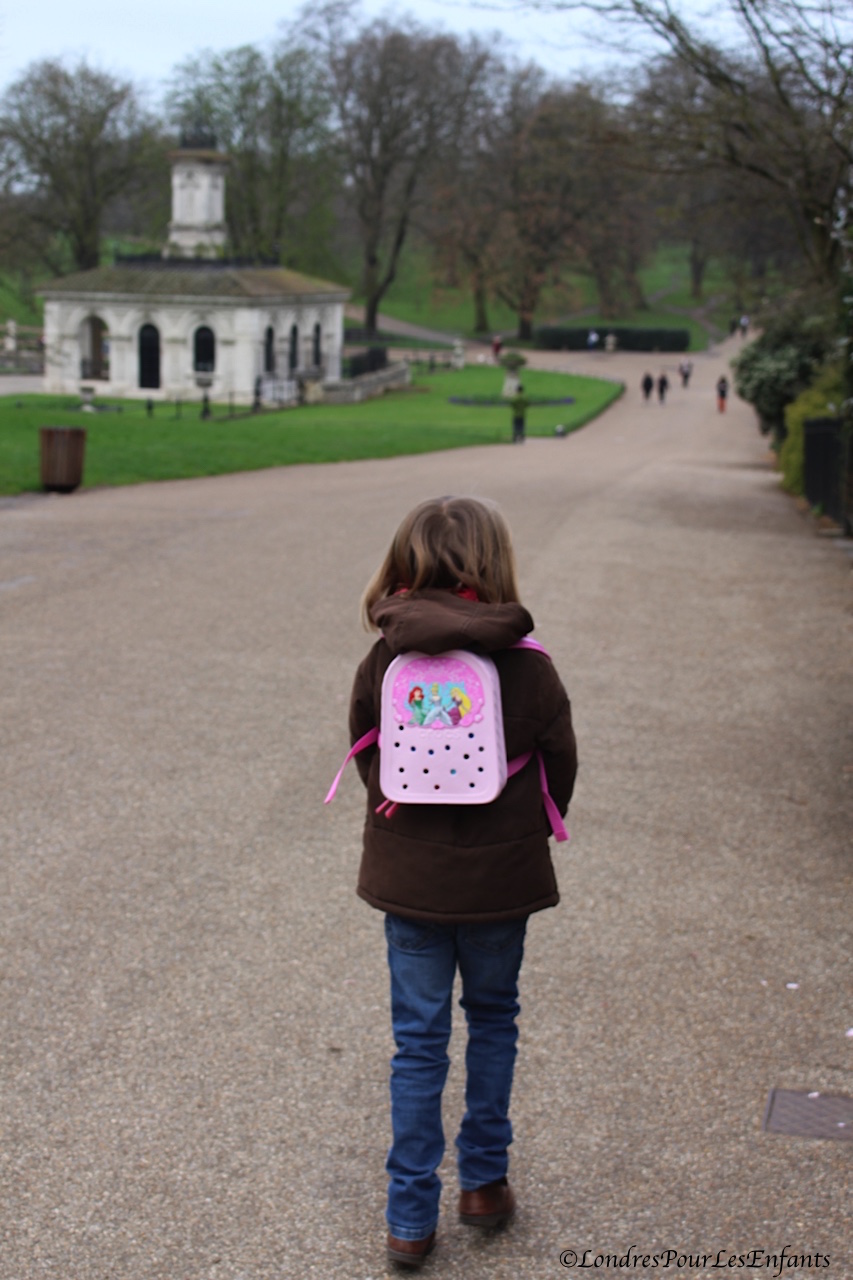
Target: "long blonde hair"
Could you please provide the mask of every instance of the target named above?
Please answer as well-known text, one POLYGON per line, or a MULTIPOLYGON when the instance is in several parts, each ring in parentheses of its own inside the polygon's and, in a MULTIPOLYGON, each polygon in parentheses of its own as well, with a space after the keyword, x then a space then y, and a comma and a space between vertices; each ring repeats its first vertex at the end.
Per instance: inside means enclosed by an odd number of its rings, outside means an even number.
POLYGON ((385 559, 366 587, 361 603, 361 615, 366 629, 376 629, 369 612, 377 602, 402 590, 414 592, 424 588, 467 588, 475 592, 479 600, 488 603, 519 602, 515 561, 509 529, 497 506, 489 501, 468 497, 447 496, 422 502, 406 516, 397 530, 385 559))

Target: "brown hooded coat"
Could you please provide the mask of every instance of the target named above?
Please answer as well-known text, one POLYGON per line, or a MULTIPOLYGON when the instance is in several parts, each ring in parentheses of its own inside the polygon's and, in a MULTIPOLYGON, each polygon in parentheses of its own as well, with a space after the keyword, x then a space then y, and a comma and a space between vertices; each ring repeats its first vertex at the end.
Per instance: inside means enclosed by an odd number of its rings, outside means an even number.
MULTIPOLYGON (((368 791, 364 844, 357 893, 375 908, 408 917, 445 922, 493 921, 521 917, 557 903, 559 896, 549 849, 549 826, 543 805, 538 766, 535 758, 508 781, 502 793, 488 805, 399 805, 390 818, 374 812, 383 799, 379 784, 379 754, 374 746, 355 757, 368 791)), ((470 601, 447 591, 427 589, 384 599, 375 605, 371 616, 383 634, 357 669, 350 707, 350 732, 353 743, 380 722, 381 680, 396 654, 414 649, 433 655, 456 647, 490 654, 499 674, 508 760, 537 749, 544 759, 550 793, 561 813, 565 815, 574 785, 577 757, 568 696, 548 657, 533 651, 510 648, 533 629, 532 617, 521 604, 488 604, 470 601)))

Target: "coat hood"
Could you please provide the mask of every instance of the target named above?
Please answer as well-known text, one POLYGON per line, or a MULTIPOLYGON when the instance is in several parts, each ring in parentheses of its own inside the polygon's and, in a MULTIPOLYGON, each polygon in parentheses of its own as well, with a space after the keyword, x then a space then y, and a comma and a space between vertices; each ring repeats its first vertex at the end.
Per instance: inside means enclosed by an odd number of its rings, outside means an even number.
POLYGON ((387 644, 394 654, 414 650, 434 655, 457 647, 487 653, 508 649, 533 630, 534 624, 530 613, 519 603, 490 604, 468 600, 447 590, 425 589, 416 593, 403 593, 378 601, 371 610, 372 619, 382 632, 387 644))

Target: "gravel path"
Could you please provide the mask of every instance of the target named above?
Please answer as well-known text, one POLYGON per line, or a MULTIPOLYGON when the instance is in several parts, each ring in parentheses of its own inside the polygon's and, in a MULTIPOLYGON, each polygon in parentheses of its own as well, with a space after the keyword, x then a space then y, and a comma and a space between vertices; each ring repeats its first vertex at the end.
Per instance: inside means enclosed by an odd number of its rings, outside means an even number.
MULTIPOLYGON (((570 438, 433 455, 14 500, 0 510, 2 650, 2 1103, 0 1269, 1 1280, 278 1280, 384 1277, 383 1212, 389 1037, 381 918, 353 896, 363 798, 354 772, 327 811, 321 799, 345 749, 346 705, 354 667, 369 642, 357 627, 357 598, 404 510, 434 492, 480 492, 500 500, 516 533, 525 599, 572 695, 582 760, 569 847, 555 852, 563 903, 532 921, 525 967, 512 1174, 521 1209, 506 1233, 486 1236, 455 1223, 453 1160, 446 1160, 446 1212, 426 1275, 531 1280, 564 1275, 560 1251, 619 1252, 708 1255, 705 1265, 632 1265, 631 1274, 722 1276, 712 1261, 752 1250, 829 1255, 831 1280, 851 1278, 850 1143, 763 1133, 762 1114, 773 1086, 853 1095, 851 968, 851 571, 844 545, 817 536, 780 490, 750 411, 735 399, 724 418, 714 412, 713 386, 723 361, 709 354, 663 407, 639 403, 644 358, 614 356, 606 365, 630 390, 603 418, 570 438)), ((450 1138, 461 1108, 460 1040, 445 1106, 450 1138)), ((580 355, 557 365, 603 370, 608 357, 580 355)))

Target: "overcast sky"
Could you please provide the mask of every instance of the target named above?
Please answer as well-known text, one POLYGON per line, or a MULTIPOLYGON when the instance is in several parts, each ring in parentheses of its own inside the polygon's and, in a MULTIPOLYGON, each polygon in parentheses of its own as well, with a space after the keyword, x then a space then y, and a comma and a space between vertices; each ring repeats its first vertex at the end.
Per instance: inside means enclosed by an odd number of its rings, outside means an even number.
MULTIPOLYGON (((87 58, 93 65, 145 84, 155 96, 176 63, 207 47, 219 51, 250 43, 265 45, 276 39, 282 20, 291 21, 302 6, 274 0, 258 0, 240 5, 233 0, 206 0, 190 4, 183 0, 40 0, 0 0, 0 90, 16 79, 31 61, 48 57, 87 58)), ((463 34, 472 30, 484 36, 495 29, 503 33, 512 50, 523 60, 534 60, 551 73, 575 76, 625 60, 626 51, 614 47, 607 51, 581 31, 585 25, 591 33, 596 25, 569 14, 518 11, 460 0, 403 0, 391 12, 396 17, 408 10, 423 24, 463 34)), ((388 11, 387 0, 364 0, 361 12, 370 17, 388 11)))

